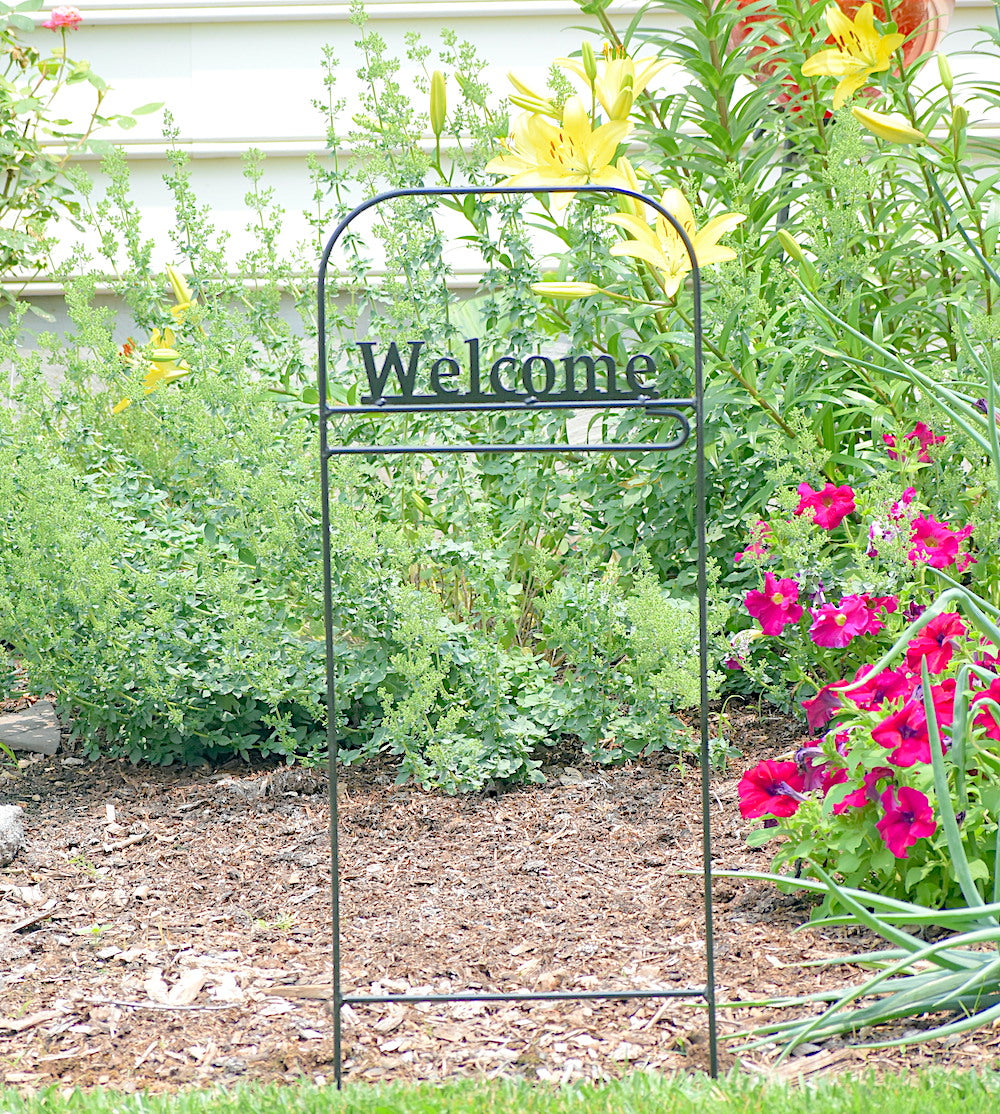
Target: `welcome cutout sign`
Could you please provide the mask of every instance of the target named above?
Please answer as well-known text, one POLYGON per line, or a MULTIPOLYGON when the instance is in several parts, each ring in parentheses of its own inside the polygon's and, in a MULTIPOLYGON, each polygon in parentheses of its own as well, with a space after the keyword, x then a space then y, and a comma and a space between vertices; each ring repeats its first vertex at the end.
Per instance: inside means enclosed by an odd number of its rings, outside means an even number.
POLYGON ((427 352, 426 341, 405 341, 405 352, 394 341, 381 348, 374 340, 357 343, 369 391, 360 401, 365 406, 430 404, 537 403, 581 403, 655 400, 656 361, 650 354, 633 354, 622 367, 609 354, 507 355, 483 362, 483 347, 480 338, 467 338, 463 358, 427 352))

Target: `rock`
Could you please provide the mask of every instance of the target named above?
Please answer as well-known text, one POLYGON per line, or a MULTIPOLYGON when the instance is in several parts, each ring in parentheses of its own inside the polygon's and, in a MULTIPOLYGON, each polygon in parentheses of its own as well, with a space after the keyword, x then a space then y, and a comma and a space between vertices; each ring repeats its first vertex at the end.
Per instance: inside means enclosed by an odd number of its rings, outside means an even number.
POLYGON ((1 805, 0 810, 0 868, 7 866, 25 845, 25 837, 21 819, 23 811, 19 806, 11 805, 1 805))
POLYGON ((14 751, 22 751, 54 755, 58 749, 60 738, 60 727, 53 704, 49 701, 39 700, 33 705, 21 711, 0 715, 0 741, 14 751))

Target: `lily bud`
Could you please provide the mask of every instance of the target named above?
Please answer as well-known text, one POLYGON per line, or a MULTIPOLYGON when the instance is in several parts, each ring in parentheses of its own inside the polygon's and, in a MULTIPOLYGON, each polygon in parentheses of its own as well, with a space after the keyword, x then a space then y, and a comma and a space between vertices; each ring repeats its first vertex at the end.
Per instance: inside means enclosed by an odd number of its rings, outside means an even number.
POLYGON ((951 93, 953 86, 953 77, 948 57, 939 51, 936 56, 941 84, 947 92, 951 93))
POLYGON ((612 121, 626 120, 632 107, 634 101, 634 97, 631 88, 622 88, 612 105, 608 115, 612 121))
POLYGON ((968 111, 963 105, 957 104, 953 107, 952 122, 953 131, 957 134, 965 129, 968 123, 969 117, 968 111))
POLYGON ((444 128, 446 118, 447 106, 445 78, 441 71, 435 70, 431 76, 430 91, 430 108, 429 112, 431 129, 436 138, 440 138, 444 128))
POLYGON ((194 302, 195 298, 182 273, 175 267, 168 264, 166 268, 167 277, 176 303, 181 304, 189 304, 194 302))
POLYGON ((907 144, 925 142, 927 138, 925 134, 912 126, 906 118, 899 113, 882 113, 854 106, 851 111, 855 117, 869 132, 886 141, 897 144, 907 144))
POLYGON ((800 246, 792 235, 783 229, 779 229, 775 234, 785 252, 794 260, 800 263, 806 263, 807 261, 800 246))
POLYGON ((583 68, 589 82, 593 87, 597 74, 597 61, 592 47, 589 42, 584 42, 581 47, 581 56, 583 68))
POLYGON ((563 299, 567 300, 591 296, 601 292, 602 288, 593 283, 569 281, 564 282, 554 281, 545 281, 532 284, 530 288, 535 293, 548 298, 563 299))

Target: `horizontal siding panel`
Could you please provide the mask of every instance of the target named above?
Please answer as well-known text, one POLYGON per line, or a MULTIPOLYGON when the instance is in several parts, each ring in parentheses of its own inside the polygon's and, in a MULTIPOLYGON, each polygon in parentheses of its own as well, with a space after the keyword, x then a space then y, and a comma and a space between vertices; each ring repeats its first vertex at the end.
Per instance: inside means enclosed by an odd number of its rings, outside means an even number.
MULTIPOLYGON (((85 23, 90 25, 227 22, 289 22, 342 20, 348 18, 350 3, 324 0, 216 0, 213 4, 199 0, 180 0, 170 5, 117 3, 89 4, 83 8, 85 23)), ((366 9, 371 20, 398 19, 447 22, 481 18, 537 17, 543 15, 583 17, 573 0, 369 0, 366 9)), ((610 9, 611 13, 628 14, 639 10, 644 0, 617 0, 610 9)))

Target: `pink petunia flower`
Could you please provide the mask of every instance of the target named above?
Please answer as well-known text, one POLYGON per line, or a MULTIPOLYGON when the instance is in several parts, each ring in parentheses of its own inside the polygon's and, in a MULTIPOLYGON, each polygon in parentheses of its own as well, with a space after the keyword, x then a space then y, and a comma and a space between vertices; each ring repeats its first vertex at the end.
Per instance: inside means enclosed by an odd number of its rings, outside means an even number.
POLYGON ((798 487, 800 502, 794 513, 798 515, 812 511, 812 523, 826 530, 833 530, 849 515, 855 511, 854 491, 847 485, 835 486, 828 482, 821 491, 813 491, 809 485, 803 482, 798 487))
POLYGON ((943 613, 933 619, 909 642, 906 655, 906 667, 915 674, 920 673, 922 659, 926 659, 928 672, 933 675, 943 672, 951 661, 956 640, 968 632, 957 613, 943 613))
POLYGON ((896 437, 892 434, 883 434, 882 439, 887 448, 887 454, 890 459, 894 460, 898 459, 899 454, 894 451, 896 447, 896 437))
POLYGON ((795 753, 794 760, 802 781, 804 792, 810 792, 821 788, 825 796, 828 787, 844 779, 837 777, 837 771, 843 767, 832 770, 819 743, 813 743, 808 746, 799 748, 795 753))
POLYGON ((766 573, 764 591, 752 590, 745 595, 745 605, 750 615, 760 622, 764 634, 768 636, 776 636, 789 624, 798 621, 804 612, 798 602, 799 591, 797 582, 790 578, 777 579, 772 573, 766 573))
MULTIPOLYGON (((872 737, 875 742, 892 751, 887 760, 898 767, 909 767, 919 763, 931 763, 930 737, 925 706, 919 696, 912 696, 900 709, 883 720, 872 729, 872 737)), ((949 679, 930 688, 935 717, 939 730, 943 732, 952 725, 954 717, 954 697, 956 684, 954 679, 949 679)))
POLYGON ((925 708, 919 699, 910 699, 898 710, 883 720, 872 729, 872 737, 875 742, 892 751, 887 759, 896 766, 909 767, 919 762, 928 763, 932 760, 925 708))
POLYGON ((859 707, 867 710, 878 709, 884 702, 910 697, 915 687, 915 680, 904 671, 884 670, 879 673, 865 677, 869 666, 862 666, 857 671, 854 682, 866 677, 864 683, 858 687, 848 691, 844 695, 859 707))
POLYGON ((916 492, 915 488, 911 486, 906 488, 899 500, 892 503, 889 510, 889 515, 894 521, 899 522, 908 517, 908 508, 915 498, 916 492))
POLYGON ((917 458, 920 463, 931 463, 931 458, 927 451, 930 446, 945 442, 946 436, 937 436, 924 422, 918 422, 913 431, 905 435, 906 440, 916 439, 921 447, 917 458))
POLYGON ((854 790, 833 806, 833 815, 840 815, 850 808, 861 808, 870 803, 878 803, 878 782, 895 775, 891 767, 877 766, 864 774, 862 786, 854 790))
POLYGON ((881 613, 886 615, 895 613, 899 608, 899 601, 897 596, 871 596, 864 592, 860 597, 864 602, 869 615, 868 628, 862 633, 874 634, 884 629, 881 613))
POLYGON ((767 557, 770 551, 766 543, 770 540, 771 532, 769 525, 764 521, 758 520, 751 534, 751 538, 747 548, 736 554, 734 559, 737 564, 746 557, 767 557))
POLYGON ((938 827, 933 817, 933 811, 927 797, 919 791, 906 785, 895 790, 891 787, 884 791, 880 799, 886 812, 876 826, 889 850, 898 858, 908 858, 908 848, 914 845, 918 839, 932 836, 938 827))
POLYGON ((747 819, 765 816, 784 817, 791 816, 805 799, 803 779, 794 761, 763 761, 745 773, 738 784, 739 806, 741 815, 747 819))
POLYGON ((813 697, 800 702, 806 713, 809 730, 814 733, 822 730, 832 718, 834 713, 842 707, 840 697, 834 692, 835 684, 826 684, 813 697))
POLYGON ((958 564, 958 571, 962 571, 976 561, 968 554, 959 552, 960 545, 971 535, 973 528, 970 524, 958 531, 953 530, 945 524, 924 516, 917 516, 912 523, 911 543, 913 547, 908 554, 909 560, 914 563, 923 562, 934 568, 943 569, 952 564, 958 564))
POLYGON ((56 30, 60 29, 75 30, 82 20, 82 14, 76 7, 68 6, 59 6, 52 10, 48 19, 40 25, 45 28, 56 30))
MULTIPOLYGON (((987 737, 1000 741, 1000 723, 997 718, 1000 714, 1000 710, 996 707, 988 705, 980 710, 973 720, 974 724, 984 727, 987 737)), ((972 702, 973 706, 978 702, 989 700, 1000 704, 1000 677, 991 682, 988 688, 974 697, 972 702)))
POLYGON ((814 620, 809 632, 810 636, 815 644, 822 647, 845 648, 855 636, 868 632, 871 620, 865 598, 856 595, 843 598, 839 606, 828 604, 810 610, 814 620))

